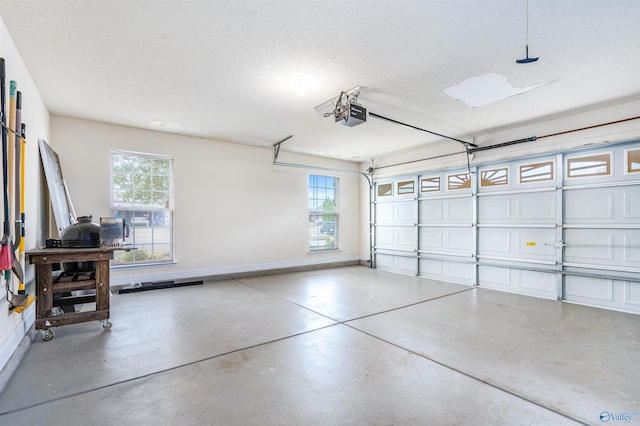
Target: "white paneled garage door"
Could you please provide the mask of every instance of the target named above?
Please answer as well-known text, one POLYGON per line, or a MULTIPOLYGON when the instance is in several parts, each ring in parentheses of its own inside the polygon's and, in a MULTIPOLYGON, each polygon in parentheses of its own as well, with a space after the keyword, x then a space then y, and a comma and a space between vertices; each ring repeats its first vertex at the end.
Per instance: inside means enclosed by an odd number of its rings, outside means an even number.
POLYGON ((534 157, 462 170, 451 170, 375 182, 375 260, 377 268, 394 272, 542 297, 558 299, 640 313, 640 143, 635 141, 610 147, 534 157))
POLYGON ((558 285, 556 272, 561 248, 556 242, 559 238, 558 228, 560 213, 557 186, 562 177, 557 174, 556 155, 503 164, 480 167, 478 171, 479 184, 478 199, 478 275, 479 285, 491 288, 556 299, 558 285))
POLYGON ((640 283, 637 279, 640 274, 640 170, 640 149, 638 145, 607 150, 589 151, 567 156, 565 160, 566 170, 564 192, 565 215, 564 222, 564 269, 574 274, 566 276, 562 297, 567 300, 588 304, 640 312, 640 283), (630 274, 635 274, 636 281, 623 279, 630 274))

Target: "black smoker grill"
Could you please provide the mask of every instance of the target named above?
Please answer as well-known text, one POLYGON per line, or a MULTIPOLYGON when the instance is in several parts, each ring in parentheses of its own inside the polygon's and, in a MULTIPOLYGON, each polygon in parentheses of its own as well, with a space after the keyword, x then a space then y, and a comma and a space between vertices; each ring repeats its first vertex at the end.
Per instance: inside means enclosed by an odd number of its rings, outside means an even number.
MULTIPOLYGON (((95 248, 100 247, 100 226, 92 221, 92 216, 81 216, 77 218, 78 222, 64 229, 61 235, 61 248, 95 248)), ((75 262, 63 263, 63 268, 66 273, 83 273, 95 271, 96 265, 94 261, 87 261, 85 262, 75 262)))

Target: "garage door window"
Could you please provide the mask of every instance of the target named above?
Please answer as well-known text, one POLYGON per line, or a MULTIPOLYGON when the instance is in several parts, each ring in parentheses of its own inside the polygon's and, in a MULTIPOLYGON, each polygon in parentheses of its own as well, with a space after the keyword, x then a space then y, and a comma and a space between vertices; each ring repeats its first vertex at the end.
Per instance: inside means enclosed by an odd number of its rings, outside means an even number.
POLYGON ((397 183, 397 194, 400 195, 413 194, 415 190, 415 183, 412 179, 411 181, 402 181, 397 183))
POLYGON ((377 187, 377 193, 378 197, 383 197, 392 196, 393 194, 393 187, 392 183, 388 183, 384 184, 378 184, 377 187))
POLYGON ((481 187, 508 185, 508 168, 500 168, 496 169, 485 170, 481 171, 481 187))
POLYGON ((548 162, 520 165, 520 182, 525 183, 545 181, 554 179, 553 173, 553 169, 554 165, 553 161, 548 162))
POLYGON ((460 174, 448 175, 448 190, 466 189, 471 188, 471 181, 469 173, 462 173, 460 174))
POLYGON ((640 173, 640 150, 627 150, 627 173, 640 173))
POLYGON ((308 207, 309 211, 308 217, 309 229, 309 251, 315 251, 338 249, 338 178, 334 177, 318 175, 309 175, 308 207))
POLYGON ((582 157, 576 157, 567 159, 567 176, 570 178, 579 177, 596 176, 611 175, 611 155, 607 153, 605 154, 601 154, 582 157))
POLYGON ((439 177, 425 178, 421 179, 420 182, 420 191, 421 193, 428 192, 435 192, 440 191, 440 177, 438 176, 439 177))
POLYGON ((124 218, 130 229, 129 236, 126 242, 137 248, 129 252, 116 251, 113 265, 160 263, 173 262, 172 237, 172 160, 165 156, 118 151, 111 153, 111 206, 112 216, 124 218))

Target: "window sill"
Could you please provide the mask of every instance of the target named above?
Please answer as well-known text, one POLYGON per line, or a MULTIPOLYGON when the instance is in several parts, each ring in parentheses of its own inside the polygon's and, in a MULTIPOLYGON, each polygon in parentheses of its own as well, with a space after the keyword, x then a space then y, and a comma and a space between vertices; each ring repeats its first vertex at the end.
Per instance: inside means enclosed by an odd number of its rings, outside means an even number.
POLYGON ((308 250, 307 254, 313 255, 314 254, 319 254, 329 252, 339 252, 343 251, 339 248, 334 248, 330 249, 322 249, 312 250, 308 250))

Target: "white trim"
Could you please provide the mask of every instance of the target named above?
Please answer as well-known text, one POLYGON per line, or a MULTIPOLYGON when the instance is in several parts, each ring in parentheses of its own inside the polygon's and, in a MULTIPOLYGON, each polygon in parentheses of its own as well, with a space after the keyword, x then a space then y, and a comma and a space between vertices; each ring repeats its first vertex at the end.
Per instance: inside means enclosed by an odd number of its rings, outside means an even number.
POLYGON ((2 344, 0 348, 0 368, 1 372, 0 377, 0 393, 2 390, 5 374, 11 375, 12 371, 4 371, 4 368, 9 365, 11 358, 25 336, 35 321, 35 307, 36 303, 34 302, 26 309, 21 314, 13 313, 10 315, 22 315, 22 319, 2 344))
POLYGON ((137 275, 133 277, 111 277, 110 284, 111 287, 131 284, 131 281, 138 282, 169 281, 171 280, 190 279, 204 277, 251 272, 310 266, 314 266, 339 262, 360 262, 360 256, 354 256, 342 257, 324 257, 313 259, 304 259, 300 260, 268 263, 242 265, 214 268, 193 269, 174 272, 166 272, 151 274, 137 275))

